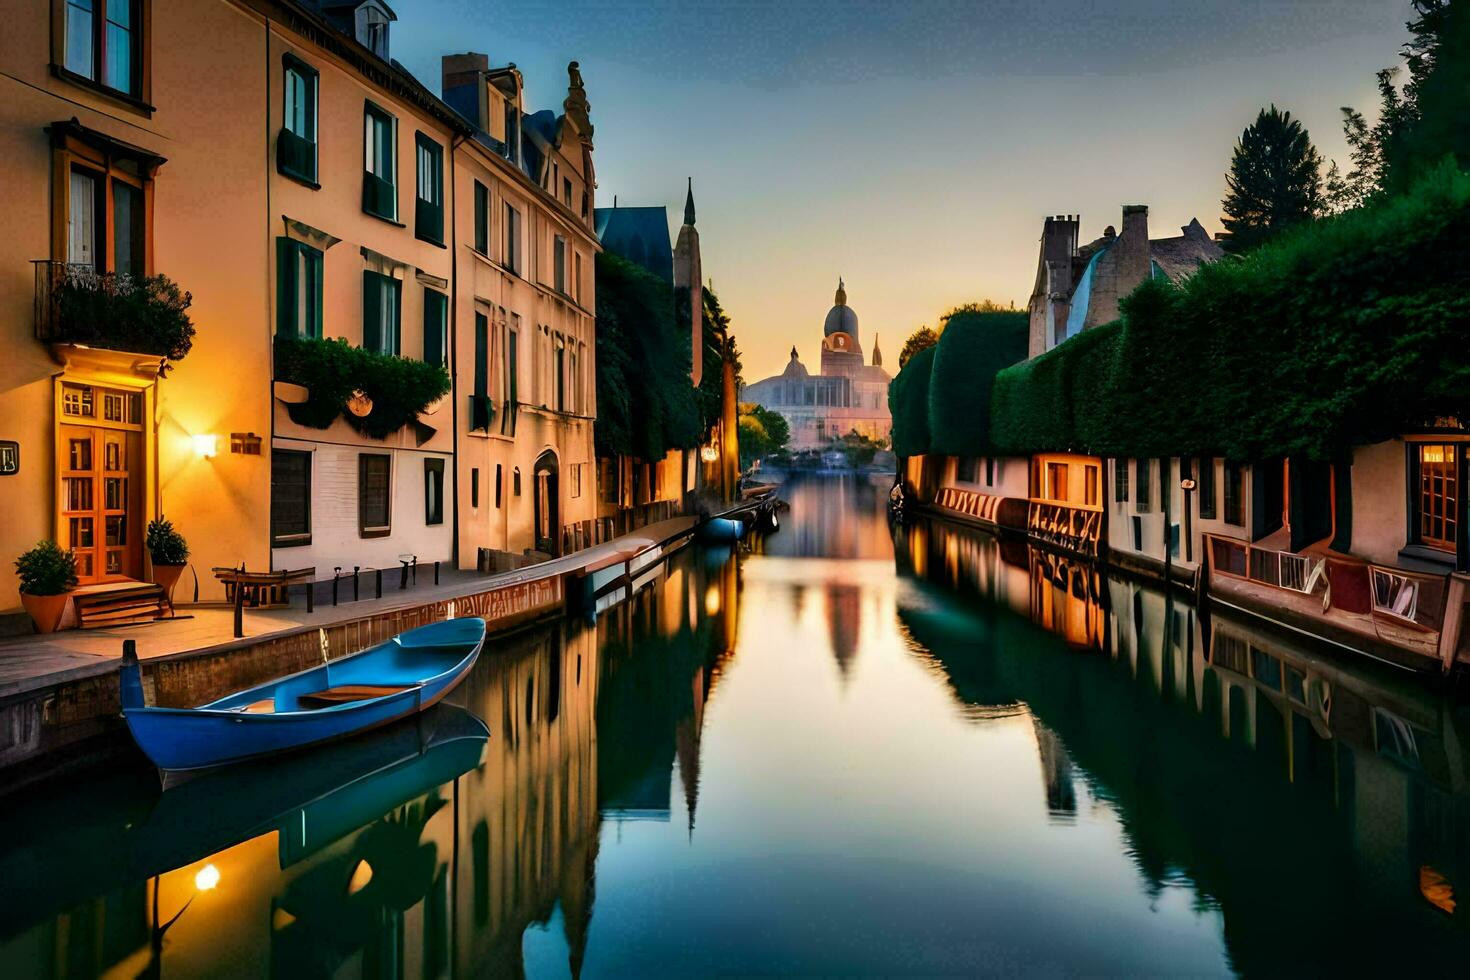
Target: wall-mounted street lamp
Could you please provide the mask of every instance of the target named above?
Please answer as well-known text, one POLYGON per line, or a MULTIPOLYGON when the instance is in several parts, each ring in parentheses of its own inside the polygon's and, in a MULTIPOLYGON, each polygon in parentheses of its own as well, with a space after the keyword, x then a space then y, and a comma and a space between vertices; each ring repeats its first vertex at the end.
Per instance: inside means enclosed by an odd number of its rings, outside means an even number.
POLYGON ((192 444, 195 455, 205 459, 213 459, 218 453, 218 436, 214 434, 197 434, 192 437, 192 444))

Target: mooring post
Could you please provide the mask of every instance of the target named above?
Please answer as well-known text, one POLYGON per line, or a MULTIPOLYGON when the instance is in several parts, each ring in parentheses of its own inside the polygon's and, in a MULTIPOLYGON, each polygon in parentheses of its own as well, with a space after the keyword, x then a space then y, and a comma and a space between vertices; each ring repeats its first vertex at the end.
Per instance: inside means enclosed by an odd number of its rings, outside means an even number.
POLYGON ((354 602, 358 601, 360 597, 360 566, 354 566, 354 602))
MULTIPOLYGON (((234 590, 233 625, 234 638, 243 638, 243 583, 241 578, 237 577, 234 590)), ((242 576, 244 567, 242 564, 241 569, 242 576)))
POLYGON ((433 564, 434 576, 434 585, 440 585, 440 560, 435 560, 433 564))
POLYGON ((315 582, 309 579, 307 579, 306 586, 307 611, 309 615, 314 612, 314 592, 315 582))
POLYGON ((400 571, 400 581, 399 590, 406 590, 408 582, 408 576, 409 564, 406 559, 400 559, 401 568, 400 571))
POLYGON ((417 556, 415 555, 412 559, 412 580, 414 585, 417 586, 417 556))
POLYGON ((334 568, 334 575, 332 583, 332 604, 334 607, 338 605, 338 585, 341 573, 341 567, 338 566, 334 568))
POLYGON ((375 569, 376 593, 376 597, 381 600, 382 597, 382 569, 380 568, 375 569))

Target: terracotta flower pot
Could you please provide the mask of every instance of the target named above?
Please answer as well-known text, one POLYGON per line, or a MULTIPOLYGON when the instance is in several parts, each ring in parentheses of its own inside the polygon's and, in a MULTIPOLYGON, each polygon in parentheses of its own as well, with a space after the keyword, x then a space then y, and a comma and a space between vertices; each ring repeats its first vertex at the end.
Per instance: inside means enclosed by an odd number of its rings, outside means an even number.
POLYGON ((153 563, 152 568, 152 574, 153 582, 163 588, 167 596, 170 608, 172 611, 174 589, 186 566, 182 564, 167 564, 153 563))
POLYGON ((44 634, 54 632, 59 624, 70 597, 68 593, 40 596, 21 593, 22 603, 27 613, 32 619, 38 633, 44 634))

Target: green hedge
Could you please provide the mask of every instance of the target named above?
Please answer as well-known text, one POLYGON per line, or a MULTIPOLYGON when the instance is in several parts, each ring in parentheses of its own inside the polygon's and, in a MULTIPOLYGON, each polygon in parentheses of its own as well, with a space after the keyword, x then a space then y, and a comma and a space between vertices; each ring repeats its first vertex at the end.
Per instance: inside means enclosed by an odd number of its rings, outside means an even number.
POLYGON ((991 454, 990 427, 992 388, 997 372, 1026 358, 1029 341, 1029 314, 1025 311, 984 312, 964 311, 955 313, 946 320, 933 357, 928 396, 928 414, 931 421, 931 451, 949 455, 982 456, 991 454), (932 425, 938 419, 963 420, 962 424, 932 425))
POLYGON ((358 432, 382 440, 416 419, 418 414, 450 391, 450 377, 444 366, 370 351, 354 346, 342 338, 315 339, 277 335, 275 343, 276 379, 307 387, 308 402, 288 405, 288 414, 296 424, 325 430, 340 416, 358 432), (361 418, 345 410, 347 402, 359 389, 372 401, 372 410, 361 418))
MULTIPOLYGON (((1470 176, 1445 166, 1404 195, 1302 228, 1238 260, 1226 260, 1202 269, 1178 287, 1164 280, 1149 280, 1123 302, 1121 321, 1085 332, 1041 357, 1003 370, 996 378, 990 404, 990 441, 997 451, 1013 454, 1068 450, 1115 456, 1210 455, 1257 459, 1289 454, 1327 460, 1347 447, 1377 442, 1441 416, 1470 417, 1470 176)), ((958 400, 937 402, 928 426, 937 432, 963 432, 974 425, 974 407, 958 400)))
POLYGON ((889 404, 892 417, 892 444, 894 453, 900 457, 920 455, 931 452, 931 446, 928 409, 931 372, 937 347, 929 347, 913 355, 907 364, 889 384, 889 404))

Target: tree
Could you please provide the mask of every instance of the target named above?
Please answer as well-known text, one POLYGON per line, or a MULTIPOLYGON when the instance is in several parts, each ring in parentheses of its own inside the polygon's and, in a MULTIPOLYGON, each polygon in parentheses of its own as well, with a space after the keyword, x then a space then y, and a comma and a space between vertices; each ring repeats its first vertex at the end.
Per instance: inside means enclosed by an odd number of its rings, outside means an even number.
POLYGON ((1224 247, 1235 253, 1250 250, 1289 228, 1311 221, 1323 212, 1322 160, 1301 123, 1273 105, 1260 111, 1257 120, 1244 130, 1234 150, 1227 178, 1227 194, 1222 203, 1223 223, 1230 236, 1224 247))
POLYGON ((916 330, 906 341, 899 355, 899 369, 902 370, 913 356, 921 351, 932 347, 938 342, 939 334, 927 325, 923 325, 916 330))
POLYGON ((743 403, 738 406, 738 435, 742 470, 755 460, 784 450, 789 443, 790 434, 787 420, 778 413, 757 404, 743 403))

